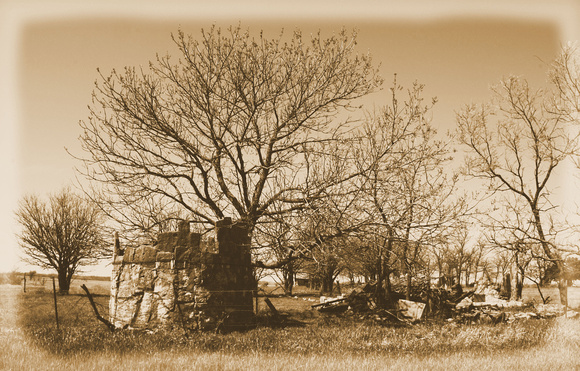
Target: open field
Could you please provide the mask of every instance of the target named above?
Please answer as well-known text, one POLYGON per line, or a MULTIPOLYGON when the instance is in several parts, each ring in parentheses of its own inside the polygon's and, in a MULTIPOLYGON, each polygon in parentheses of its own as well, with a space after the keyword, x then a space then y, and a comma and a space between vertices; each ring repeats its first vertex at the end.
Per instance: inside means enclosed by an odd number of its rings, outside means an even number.
MULTIPOLYGON (((568 304, 570 308, 580 308, 580 287, 568 287, 568 304)), ((533 301, 536 303, 542 303, 542 301, 537 289, 538 288, 532 287, 525 287, 522 293, 524 303, 528 301, 533 301)), ((549 303, 559 303, 559 292, 557 287, 546 287, 542 289, 542 293, 545 298, 549 296, 549 303)))
MULTIPOLYGON (((100 279, 80 277, 74 277, 71 282, 70 291, 71 294, 84 294, 84 291, 80 287, 84 284, 88 287, 91 293, 97 295, 109 295, 110 291, 110 282, 108 279, 100 278, 100 279)), ((52 278, 47 276, 43 276, 39 277, 35 277, 33 280, 27 279, 26 284, 26 290, 29 292, 52 292, 53 289, 52 284, 52 278)), ((19 285, 23 288, 22 280, 21 279, 19 285)), ((56 286, 58 290, 58 280, 56 280, 56 286)))
MULTIPOLYGON (((22 293, 21 287, 2 285, 0 289, 2 318, 1 322, 0 345, 5 349, 0 356, 0 369, 33 369, 90 370, 121 369, 133 370, 222 369, 305 369, 361 369, 365 370, 386 369, 510 369, 523 370, 552 368, 557 369, 568 369, 580 366, 580 321, 563 319, 549 320, 526 320, 494 325, 462 325, 429 322, 403 327, 381 326, 372 322, 350 318, 323 317, 310 310, 311 302, 308 297, 286 298, 271 298, 278 310, 290 312, 305 323, 299 327, 275 328, 263 326, 247 332, 226 334, 197 333, 187 339, 178 332, 149 334, 142 332, 122 332, 111 334, 94 317, 85 297, 79 295, 59 296, 60 331, 55 330, 53 302, 49 292, 34 292, 22 293)), ((107 297, 99 295, 97 302, 100 310, 106 313, 107 297)))

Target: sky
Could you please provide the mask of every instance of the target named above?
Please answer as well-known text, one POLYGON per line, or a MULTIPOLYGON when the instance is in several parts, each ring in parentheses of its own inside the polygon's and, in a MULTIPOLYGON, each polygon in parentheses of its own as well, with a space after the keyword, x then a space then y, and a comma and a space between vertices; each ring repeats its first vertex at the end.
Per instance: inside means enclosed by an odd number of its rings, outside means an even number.
MULTIPOLYGON (((385 89, 368 98, 369 108, 382 106, 394 73, 401 84, 408 86, 416 80, 425 85, 425 97, 437 96, 438 102, 433 112, 433 124, 441 131, 452 130, 455 124, 455 113, 463 104, 488 101, 490 94, 489 88, 502 78, 513 74, 525 76, 534 87, 545 85, 547 65, 566 41, 580 39, 580 5, 575 1, 518 1, 408 1, 403 3, 388 1, 279 2, 251 1, 194 2, 170 1, 30 1, 0 0, 0 145, 3 180, 3 191, 0 196, 0 252, 0 272, 33 269, 20 261, 14 216, 18 201, 25 193, 45 196, 77 181, 74 167, 79 164, 68 152, 81 155, 79 121, 86 119, 98 67, 104 73, 127 66, 146 66, 157 54, 175 53, 170 34, 180 29, 195 36, 213 24, 224 27, 239 24, 256 36, 261 29, 268 35, 277 35, 283 27, 288 33, 298 28, 305 35, 319 31, 327 37, 344 27, 358 31, 358 52, 370 52, 385 81, 385 89)), ((89 273, 108 274, 109 268, 102 265, 89 273)))

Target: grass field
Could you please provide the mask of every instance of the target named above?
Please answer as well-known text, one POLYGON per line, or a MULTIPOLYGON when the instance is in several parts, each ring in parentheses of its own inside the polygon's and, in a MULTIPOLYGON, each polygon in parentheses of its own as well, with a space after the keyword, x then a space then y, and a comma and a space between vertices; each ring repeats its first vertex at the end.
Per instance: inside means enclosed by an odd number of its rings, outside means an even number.
MULTIPOLYGON (((84 292, 80 287, 84 284, 88 287, 91 293, 97 295, 109 295, 110 291, 110 281, 105 277, 97 279, 93 278, 87 278, 82 276, 80 277, 74 277, 70 286, 70 294, 76 295, 80 294, 84 294, 84 292)), ((27 278, 26 285, 26 290, 31 293, 52 292, 53 288, 52 283, 52 277, 44 276, 39 276, 31 280, 27 278)), ((21 279, 19 284, 24 290, 24 286, 21 279)), ((58 280, 56 280, 56 287, 58 291, 58 280)))
MULTIPOLYGON (((390 369, 474 369, 481 370, 514 369, 519 370, 542 369, 570 369, 580 366, 580 322, 576 320, 525 320, 495 325, 461 325, 443 322, 427 322, 405 327, 382 326, 370 321, 352 317, 342 318, 321 316, 309 308, 315 299, 304 296, 272 298, 274 305, 281 311, 290 313, 303 321, 305 325, 298 327, 274 328, 263 326, 246 332, 225 334, 196 333, 186 339, 180 331, 151 333, 125 331, 111 334, 94 316, 86 298, 80 295, 59 296, 60 331, 55 329, 54 306, 50 292, 46 290, 23 292, 16 286, 14 315, 18 325, 16 329, 0 332, 0 345, 5 349, 0 356, 0 369, 22 369, 99 370, 118 369, 135 370, 230 369, 325 370, 346 369, 367 370, 390 369)), ((108 296, 98 296, 96 300, 103 315, 107 312, 108 296)), ((534 292, 524 293, 533 300, 534 292)), ((267 313, 266 307, 261 305, 262 313, 267 313)))
MULTIPOLYGON (((279 311, 288 313, 304 322, 302 327, 272 328, 263 326, 247 332, 226 334, 198 333, 188 338, 178 331, 150 334, 142 332, 122 332, 111 334, 94 316, 87 300, 81 293, 80 285, 84 283, 95 294, 99 310, 105 317, 107 313, 109 282, 101 280, 77 280, 71 286, 71 295, 58 297, 60 330, 56 330, 52 297, 52 282, 45 280, 44 285, 30 284, 25 294, 20 287, 14 286, 16 298, 18 330, 2 330, 0 336, 4 351, 0 356, 0 369, 104 369, 121 368, 130 370, 217 369, 442 369, 454 368, 463 369, 568 369, 580 366, 580 322, 576 320, 530 320, 498 325, 469 325, 461 326, 451 323, 429 322, 403 327, 380 326, 372 322, 353 318, 322 317, 310 307, 319 301, 316 296, 307 296, 308 291, 300 287, 295 297, 272 297, 272 301, 279 311)), ((570 288, 569 299, 571 307, 580 307, 580 288, 570 288)), ((541 302, 536 288, 525 288, 523 300, 541 302)), ((550 296, 555 303, 558 299, 557 288, 545 288, 543 296, 550 296)), ((264 317, 268 312, 266 305, 260 302, 260 314, 264 317)))

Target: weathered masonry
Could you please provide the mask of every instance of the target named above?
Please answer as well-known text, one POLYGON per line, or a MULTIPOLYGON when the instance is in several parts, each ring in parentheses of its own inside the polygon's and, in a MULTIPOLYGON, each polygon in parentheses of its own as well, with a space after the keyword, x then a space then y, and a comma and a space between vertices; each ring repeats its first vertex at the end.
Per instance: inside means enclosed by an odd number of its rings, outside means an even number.
POLYGON ((246 229, 227 218, 216 223, 214 231, 208 236, 190 232, 189 224, 185 222, 180 225, 179 232, 160 233, 155 244, 122 250, 116 240, 112 275, 110 309, 110 320, 117 327, 146 328, 150 329, 162 326, 178 326, 187 329, 214 329, 219 326, 234 328, 247 325, 253 321, 253 297, 257 286, 253 273, 249 248, 249 239, 246 229))

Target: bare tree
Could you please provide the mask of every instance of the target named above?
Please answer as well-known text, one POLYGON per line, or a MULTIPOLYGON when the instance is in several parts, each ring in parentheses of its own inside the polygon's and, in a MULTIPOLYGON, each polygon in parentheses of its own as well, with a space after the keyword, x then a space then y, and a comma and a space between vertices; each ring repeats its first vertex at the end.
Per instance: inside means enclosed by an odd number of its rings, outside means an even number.
MULTIPOLYGON (((551 202, 550 182, 557 168, 571 152, 574 142, 568 135, 565 125, 565 113, 553 110, 551 104, 553 97, 549 92, 541 90, 533 91, 523 79, 512 77, 502 81, 495 91, 495 105, 468 105, 457 115, 459 139, 469 150, 469 155, 466 159, 466 173, 470 176, 488 181, 490 193, 501 196, 500 200, 511 212, 501 223, 502 228, 517 232, 528 242, 534 242, 540 245, 547 259, 554 262, 563 273, 564 262, 555 238, 558 230, 554 216, 556 208, 551 202)), ((563 301, 565 297, 565 289, 560 281, 560 293, 563 301)))
POLYGON ((17 220, 22 229, 18 236, 21 248, 26 256, 26 261, 34 265, 49 269, 54 269, 58 272, 59 290, 62 294, 68 293, 73 275, 80 267, 96 263, 98 259, 109 256, 110 252, 103 238, 103 218, 98 208, 68 189, 64 189, 59 193, 50 195, 47 203, 33 195, 24 197, 20 202, 19 208, 16 213, 17 220))
POLYGON ((395 79, 391 91, 391 99, 378 116, 370 119, 363 129, 359 143, 358 166, 362 175, 361 180, 362 197, 361 211, 367 215, 370 233, 382 235, 383 241, 377 241, 375 255, 377 271, 377 301, 382 302, 380 297, 383 286, 390 287, 389 276, 393 269, 392 264, 396 261, 400 262, 402 271, 407 280, 407 296, 410 296, 411 280, 425 252, 424 247, 441 239, 441 235, 458 217, 464 210, 464 201, 455 195, 457 178, 447 171, 451 161, 449 144, 436 138, 436 132, 429 122, 431 109, 436 100, 425 103, 422 97, 423 85, 416 83, 409 89, 405 101, 400 98, 402 88, 395 79))
MULTIPOLYGON (((300 212, 300 222, 296 225, 302 251, 308 251, 308 258, 312 261, 311 265, 313 272, 320 282, 320 292, 328 294, 332 293, 335 280, 346 266, 354 238, 366 221, 358 218, 357 207, 361 191, 352 180, 356 179, 352 177, 349 181, 339 182, 323 191, 320 195, 307 204, 300 212)), ((350 174, 356 174, 356 171, 349 172, 349 164, 352 159, 350 148, 346 146, 335 146, 332 156, 325 156, 315 163, 311 168, 313 174, 312 179, 336 179, 341 178, 339 174, 345 171, 350 174)))
POLYGON ((527 275, 527 268, 534 257, 545 259, 545 254, 539 246, 538 242, 528 237, 533 233, 534 224, 525 219, 527 217, 525 210, 520 211, 506 199, 503 206, 505 205, 503 217, 488 217, 494 222, 487 226, 486 237, 488 241, 492 246, 505 250, 509 259, 510 265, 511 286, 512 290, 510 298, 517 300, 522 299, 522 293, 524 280, 527 275))
POLYGON ((468 225, 464 225, 459 228, 455 229, 454 232, 449 240, 449 246, 447 258, 449 267, 453 274, 454 283, 461 284, 462 280, 461 278, 464 272, 466 273, 464 282, 467 286, 469 279, 468 274, 470 261, 472 254, 472 246, 469 242, 470 236, 468 225))
POLYGON ((551 111, 560 115, 570 122, 578 124, 580 119, 580 50, 577 44, 571 43, 563 48, 559 56, 553 61, 549 75, 551 81, 556 89, 556 97, 552 102, 551 111))
POLYGON ((349 35, 344 31, 326 39, 316 34, 306 41, 299 31, 272 40, 261 35, 254 38, 237 26, 224 31, 213 26, 197 40, 179 31, 173 39, 182 57, 177 61, 168 56, 157 58, 147 69, 126 68, 123 72, 114 71, 96 83, 89 119, 82 122, 81 142, 88 155, 84 160, 85 168, 82 172, 102 188, 100 201, 115 219, 128 225, 139 227, 138 215, 147 215, 149 204, 161 205, 171 215, 177 210, 191 219, 210 224, 225 216, 231 216, 247 227, 249 245, 257 222, 265 216, 280 215, 298 209, 337 179, 317 183, 307 182, 306 153, 319 150, 318 144, 335 141, 344 124, 336 121, 337 114, 343 109, 353 108, 352 102, 374 90, 381 82, 371 64, 371 56, 355 54, 356 34, 349 35), (274 202, 285 206, 272 209, 274 202))

